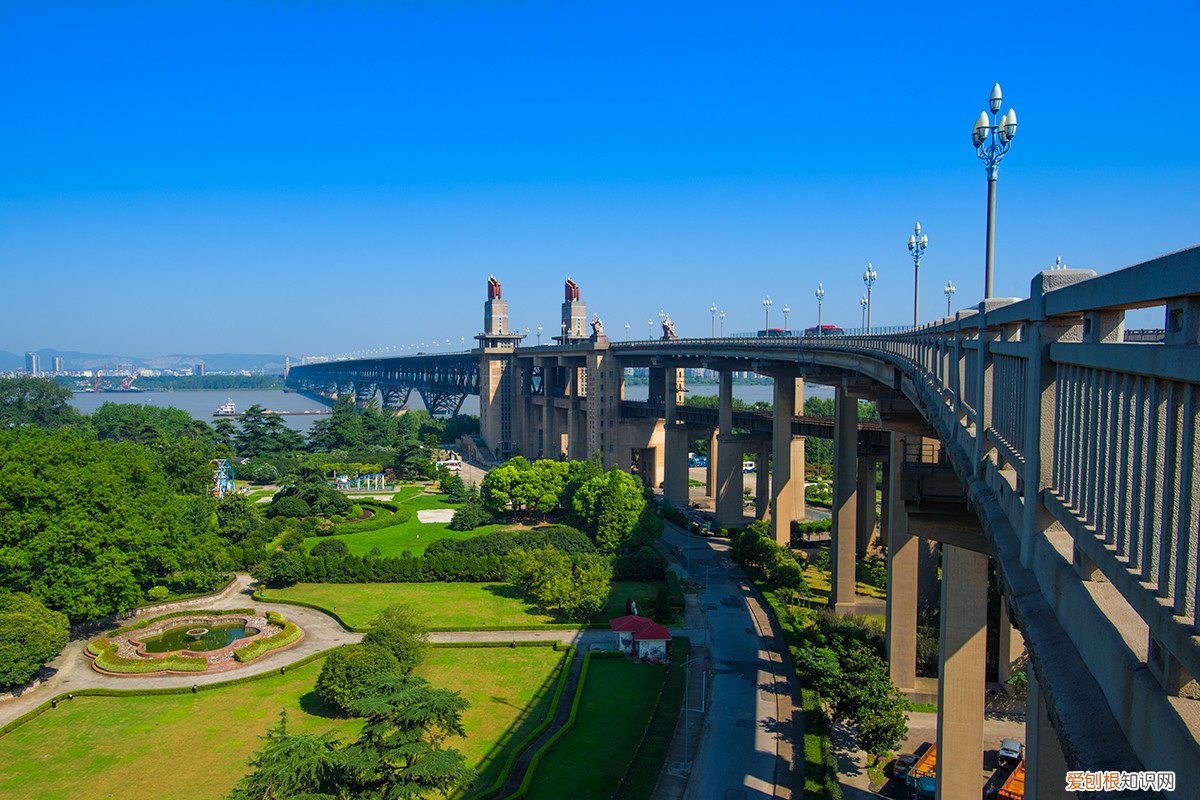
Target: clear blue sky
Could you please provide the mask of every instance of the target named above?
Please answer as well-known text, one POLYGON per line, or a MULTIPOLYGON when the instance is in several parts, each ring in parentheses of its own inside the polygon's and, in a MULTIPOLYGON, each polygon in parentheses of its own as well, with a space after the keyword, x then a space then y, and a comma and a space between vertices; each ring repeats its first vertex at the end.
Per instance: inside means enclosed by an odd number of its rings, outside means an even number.
POLYGON ((903 243, 918 218, 931 239, 923 267, 923 318, 943 311, 946 278, 958 284, 957 305, 971 305, 981 297, 985 177, 969 143, 971 125, 999 80, 1022 125, 999 178, 996 294, 1026 296, 1031 276, 1061 254, 1068 265, 1106 271, 1196 243, 1200 210, 1198 4, 1003 4, 990 32, 985 7, 783 3, 380 2, 1 3, 0 27, 0 349, 47 347, 144 355, 184 352, 326 353, 476 334, 488 273, 502 279, 513 325, 556 328, 563 278, 574 277, 611 334, 638 333, 665 307, 684 335, 708 334, 710 302, 727 310, 727 331, 760 327, 764 293, 774 298, 773 325, 790 303, 793 327, 815 322, 814 287, 825 281, 825 321, 856 326, 866 261, 877 266, 875 323, 903 323, 911 316, 912 266, 903 243))

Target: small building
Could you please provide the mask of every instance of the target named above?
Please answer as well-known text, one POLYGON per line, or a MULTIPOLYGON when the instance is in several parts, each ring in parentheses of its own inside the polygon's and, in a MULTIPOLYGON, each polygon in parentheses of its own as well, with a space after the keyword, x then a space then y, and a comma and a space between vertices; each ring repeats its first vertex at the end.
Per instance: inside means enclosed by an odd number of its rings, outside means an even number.
POLYGON ((667 644, 672 638, 666 628, 649 618, 633 615, 610 619, 610 625, 615 633, 617 649, 645 660, 662 661, 667 657, 667 644))

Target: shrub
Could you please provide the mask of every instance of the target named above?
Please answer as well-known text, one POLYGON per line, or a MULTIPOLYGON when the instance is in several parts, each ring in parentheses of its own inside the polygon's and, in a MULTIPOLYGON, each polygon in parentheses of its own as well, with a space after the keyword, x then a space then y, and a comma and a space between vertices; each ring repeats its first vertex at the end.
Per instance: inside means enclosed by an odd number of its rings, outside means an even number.
POLYGON ((349 549, 346 543, 339 539, 324 539, 313 546, 310 555, 314 557, 333 555, 345 555, 349 553, 349 549))
POLYGON ((666 560, 653 546, 644 546, 636 552, 620 556, 615 559, 613 565, 614 578, 618 580, 645 581, 662 580, 665 574, 666 566, 666 560))
POLYGON ((253 576, 271 586, 288 586, 299 582, 305 578, 306 574, 304 555, 297 552, 284 550, 272 553, 269 559, 253 576))
POLYGON ((309 516, 312 512, 308 504, 301 498, 289 495, 285 496, 277 494, 268 507, 266 514, 270 517, 285 517, 296 518, 309 516))
POLYGON ((95 661, 97 667, 108 672, 134 674, 140 674, 164 671, 200 672, 207 670, 207 660, 201 657, 186 657, 174 654, 163 658, 125 658, 117 655, 118 646, 106 638, 102 638, 89 643, 88 650, 96 656, 95 661))
POLYGON ((461 531, 473 530, 491 521, 491 516, 480 500, 472 498, 454 512, 452 519, 448 526, 450 530, 461 531))
POLYGON ((170 593, 166 586, 156 585, 147 591, 147 598, 152 601, 158 602, 166 599, 170 593))
POLYGON ((389 652, 396 660, 402 673, 411 672, 421 660, 428 643, 428 630, 424 621, 413 607, 403 604, 397 604, 384 609, 372 622, 369 630, 363 638, 363 644, 377 646, 389 652))
POLYGON ((367 679, 376 675, 396 672, 399 667, 397 660, 389 651, 379 646, 366 644, 353 644, 334 650, 326 659, 315 685, 314 690, 318 697, 346 712, 359 697, 359 689, 367 679))
POLYGON ((23 685, 36 676, 43 664, 56 656, 66 645, 69 637, 67 617, 59 612, 51 610, 31 595, 0 590, 0 685, 23 685))
POLYGON ((670 601, 670 593, 665 583, 659 586, 654 605, 653 614, 653 619, 663 625, 669 624, 674 616, 670 601))
POLYGON ((256 640, 245 646, 237 649, 233 653, 235 659, 240 662, 249 662, 272 650, 288 645, 298 640, 303 633, 300 628, 276 612, 268 612, 267 619, 273 625, 281 626, 281 630, 271 636, 256 640))
POLYGON ((678 574, 672 570, 668 570, 665 577, 672 607, 680 611, 684 609, 686 605, 686 601, 681 583, 678 574))

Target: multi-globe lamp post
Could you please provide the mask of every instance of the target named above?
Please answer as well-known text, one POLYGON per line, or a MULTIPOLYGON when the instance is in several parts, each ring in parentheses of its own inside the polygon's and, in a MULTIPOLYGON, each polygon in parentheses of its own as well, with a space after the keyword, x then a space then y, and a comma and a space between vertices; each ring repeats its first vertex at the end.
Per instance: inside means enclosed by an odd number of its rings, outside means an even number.
POLYGON ((718 309, 715 303, 711 304, 709 309, 711 317, 710 337, 711 336, 715 337, 716 333, 716 316, 718 312, 718 309))
POLYGON ((764 335, 769 336, 770 327, 769 326, 769 309, 774 303, 768 294, 764 298, 762 302, 764 309, 764 335))
POLYGON ((928 236, 922 233, 920 223, 916 222, 914 232, 909 238, 907 245, 914 262, 914 309, 913 326, 916 327, 919 323, 919 272, 921 258, 926 249, 928 241, 928 236))
POLYGON ((877 279, 877 273, 869 261, 867 268, 863 274, 863 281, 867 288, 865 311, 865 328, 867 333, 870 333, 871 321, 871 316, 872 288, 877 279))
POLYGON ((790 334, 789 321, 788 323, 789 315, 791 309, 786 303, 782 310, 784 315, 784 325, 785 335, 790 334))
POLYGON ((726 317, 726 312, 722 311, 718 313, 720 335, 723 339, 724 335, 724 320, 726 317))
POLYGON ((997 120, 1003 101, 1001 87, 997 82, 993 88, 989 101, 989 111, 981 112, 974 126, 972 140, 978 156, 984 163, 987 175, 987 210, 985 264, 985 300, 993 295, 995 207, 996 186, 999 164, 1008 151, 1017 129, 1017 119, 1015 110, 1011 109, 997 120))
POLYGON ((823 282, 820 282, 814 294, 817 300, 818 306, 817 335, 821 336, 823 331, 822 324, 822 305, 825 294, 825 290, 823 288, 823 282))
POLYGON ((951 316, 951 300, 956 291, 956 288, 950 280, 948 280, 943 290, 946 297, 947 307, 946 317, 951 316))
POLYGON ((860 304, 862 315, 861 329, 865 331, 867 330, 867 318, 869 303, 867 295, 863 294, 860 299, 860 304))

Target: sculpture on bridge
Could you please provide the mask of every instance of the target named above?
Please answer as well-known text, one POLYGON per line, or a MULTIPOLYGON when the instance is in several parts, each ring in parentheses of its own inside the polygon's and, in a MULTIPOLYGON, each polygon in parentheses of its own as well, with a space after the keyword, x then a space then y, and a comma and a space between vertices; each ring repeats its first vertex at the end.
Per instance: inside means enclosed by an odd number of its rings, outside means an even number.
POLYGON ((591 323, 592 331, 591 342, 608 341, 604 331, 604 325, 600 317, 596 314, 591 323))
POLYGON ((662 329, 663 331, 662 340, 673 340, 679 338, 676 333, 675 326, 669 314, 667 314, 662 323, 662 329))

